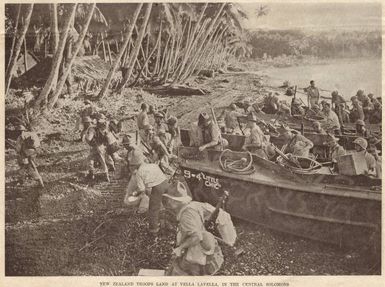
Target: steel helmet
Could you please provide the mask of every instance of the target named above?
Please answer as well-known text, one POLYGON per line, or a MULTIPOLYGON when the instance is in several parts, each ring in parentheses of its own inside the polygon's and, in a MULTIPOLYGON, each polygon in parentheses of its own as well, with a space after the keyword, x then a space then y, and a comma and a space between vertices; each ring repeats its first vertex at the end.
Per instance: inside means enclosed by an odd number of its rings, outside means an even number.
POLYGON ((366 140, 364 138, 358 137, 359 138, 355 139, 353 143, 358 145, 365 150, 367 148, 368 144, 366 140))
POLYGON ((21 131, 26 131, 27 130, 25 126, 23 125, 18 125, 16 129, 16 130, 21 131))
POLYGON ((334 91, 331 93, 332 97, 336 97, 338 95, 338 91, 334 91))
POLYGON ((177 118, 173 116, 170 116, 167 120, 167 124, 170 125, 175 125, 177 122, 177 118))
POLYGON ((86 123, 91 123, 92 121, 91 117, 87 116, 83 118, 83 122, 86 123))
POLYGON ((363 126, 365 126, 365 122, 364 121, 359 119, 359 120, 356 121, 356 125, 363 126))

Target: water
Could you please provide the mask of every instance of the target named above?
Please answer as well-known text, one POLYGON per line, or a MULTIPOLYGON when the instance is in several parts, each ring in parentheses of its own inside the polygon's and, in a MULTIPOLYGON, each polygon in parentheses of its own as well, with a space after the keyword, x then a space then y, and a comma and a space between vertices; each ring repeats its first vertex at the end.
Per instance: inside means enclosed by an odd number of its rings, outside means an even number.
MULTIPOLYGON (((355 60, 336 60, 327 64, 294 66, 281 68, 271 67, 257 73, 269 76, 268 83, 273 86, 281 86, 286 79, 293 85, 297 85, 299 91, 303 91, 303 88, 309 86, 310 80, 314 80, 318 88, 331 91, 337 90, 348 100, 360 89, 364 90, 366 94, 372 93, 377 97, 381 97, 382 88, 381 63, 381 59, 359 59, 355 60)), ((330 92, 320 91, 322 96, 330 96, 330 92)))

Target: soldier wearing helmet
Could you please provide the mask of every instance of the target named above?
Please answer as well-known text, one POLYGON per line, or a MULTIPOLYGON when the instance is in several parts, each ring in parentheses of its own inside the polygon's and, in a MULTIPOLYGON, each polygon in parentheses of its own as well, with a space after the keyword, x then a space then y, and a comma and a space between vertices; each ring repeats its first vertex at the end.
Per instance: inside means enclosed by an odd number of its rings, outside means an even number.
POLYGON ((86 99, 84 102, 84 107, 80 113, 80 115, 76 123, 76 130, 80 130, 81 128, 81 135, 79 141, 84 141, 84 136, 86 132, 87 129, 94 123, 94 119, 97 114, 97 110, 95 106, 92 104, 90 100, 86 99))
POLYGON ((328 153, 328 159, 329 159, 334 163, 336 163, 339 156, 342 156, 346 154, 346 152, 344 148, 340 145, 338 144, 339 138, 338 138, 331 134, 330 133, 327 139, 326 144, 329 148, 328 153))
POLYGON ((238 118, 244 116, 241 112, 238 111, 236 106, 234 103, 230 105, 228 109, 224 111, 224 117, 225 129, 226 133, 233 134, 240 134, 240 132, 238 118))
POLYGON ((337 115, 339 119, 341 125, 345 124, 344 120, 343 111, 346 105, 346 102, 344 98, 340 95, 339 95, 338 91, 333 91, 331 95, 332 97, 332 107, 337 115), (334 104, 334 107, 333 106, 334 104))
POLYGON ((165 123, 165 114, 162 112, 155 112, 154 115, 154 131, 157 136, 159 131, 160 130, 164 129, 167 130, 167 127, 165 123))
POLYGON ((366 125, 364 121, 359 119, 360 120, 357 120, 355 124, 356 130, 356 132, 357 136, 361 137, 366 138, 370 137, 370 131, 366 129, 366 125))
POLYGON ((211 148, 220 149, 228 145, 227 141, 221 137, 221 132, 217 124, 213 122, 213 121, 207 113, 201 113, 198 118, 198 128, 200 129, 202 136, 202 142, 199 147, 199 151, 202 151, 208 148, 211 148))
POLYGON ((91 126, 88 128, 84 137, 85 141, 89 144, 90 148, 90 152, 88 157, 89 165, 89 169, 88 180, 94 180, 95 176, 95 164, 98 163, 100 164, 107 182, 110 182, 109 171, 115 171, 115 165, 114 160, 119 160, 117 153, 117 146, 116 139, 108 129, 108 123, 106 117, 101 112, 96 116, 97 122, 96 126, 91 126))
POLYGON ((37 154, 37 150, 40 146, 40 141, 38 136, 35 132, 31 131, 27 131, 27 128, 23 125, 16 126, 16 130, 20 131, 20 134, 16 142, 15 149, 18 154, 18 163, 20 167, 20 173, 22 177, 22 183, 25 178, 31 177, 35 180, 39 180, 39 175, 36 170, 33 166, 35 163, 35 159, 37 154))
POLYGON ((367 150, 368 145, 367 141, 363 138, 361 137, 359 137, 355 139, 353 143, 355 144, 355 149, 357 153, 360 153, 364 155, 367 166, 367 174, 375 174, 376 170, 376 161, 372 154, 370 154, 367 150))
POLYGON ((362 104, 358 99, 357 97, 353 97, 351 98, 352 104, 352 108, 350 111, 350 116, 349 114, 350 120, 351 122, 355 122, 358 120, 364 120, 365 118, 364 111, 362 105, 362 104))

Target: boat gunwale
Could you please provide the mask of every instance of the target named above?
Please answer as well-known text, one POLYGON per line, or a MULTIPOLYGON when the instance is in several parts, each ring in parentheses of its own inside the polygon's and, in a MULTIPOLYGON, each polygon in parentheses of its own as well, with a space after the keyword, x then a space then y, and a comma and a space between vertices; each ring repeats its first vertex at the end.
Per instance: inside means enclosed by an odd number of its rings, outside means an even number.
MULTIPOLYGON (((322 194, 336 196, 369 200, 375 200, 381 202, 382 193, 376 191, 365 189, 367 190, 358 190, 350 189, 343 192, 336 192, 332 190, 329 190, 329 188, 333 188, 333 185, 324 184, 323 186, 318 184, 317 185, 313 185, 311 189, 307 189, 307 188, 300 184, 294 184, 289 181, 285 184, 277 182, 270 182, 245 175, 235 174, 220 170, 216 168, 202 166, 197 162, 189 160, 184 160, 186 161, 179 164, 185 168, 190 168, 214 174, 223 177, 223 176, 235 179, 263 185, 286 189, 304 192, 322 194), (188 164, 195 164, 195 167, 191 166, 188 166, 188 164)), ((337 189, 342 187, 336 186, 337 189)))

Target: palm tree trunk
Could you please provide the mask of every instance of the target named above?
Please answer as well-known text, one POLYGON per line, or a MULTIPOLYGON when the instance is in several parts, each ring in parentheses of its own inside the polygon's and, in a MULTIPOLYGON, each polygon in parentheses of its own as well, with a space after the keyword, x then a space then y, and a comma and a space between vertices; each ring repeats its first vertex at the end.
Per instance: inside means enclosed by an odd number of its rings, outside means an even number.
POLYGON ((136 78, 132 84, 131 83, 130 87, 134 87, 137 83, 139 81, 141 74, 142 76, 143 69, 147 66, 149 61, 156 50, 157 48, 157 44, 158 46, 159 42, 158 40, 155 44, 155 45, 147 57, 144 64, 143 65, 136 78))
POLYGON ((207 43, 207 39, 210 35, 210 33, 212 37, 215 33, 211 34, 214 29, 214 32, 219 24, 218 20, 224 8, 227 4, 228 3, 222 3, 214 19, 212 20, 210 25, 206 32, 202 38, 202 40, 199 46, 196 50, 195 55, 195 61, 190 61, 186 69, 186 71, 182 77, 182 80, 187 78, 187 77, 193 73, 193 67, 194 63, 198 60, 203 48, 207 43))
POLYGON ((159 65, 160 61, 161 53, 161 44, 162 28, 162 21, 161 19, 160 25, 158 39, 159 43, 157 55, 154 69, 153 70, 152 77, 154 77, 158 70, 159 65))
POLYGON ((133 61, 128 61, 132 63, 130 66, 128 71, 124 78, 122 83, 118 90, 119 92, 120 93, 129 80, 131 76, 134 66, 134 64, 138 56, 141 45, 146 29, 149 19, 152 7, 152 3, 148 3, 146 9, 141 29, 140 28, 139 34, 136 41, 136 44, 131 56, 132 56, 133 61))
POLYGON ((59 40, 58 22, 57 11, 57 4, 55 3, 51 4, 50 3, 51 21, 51 28, 50 26, 51 32, 51 37, 53 41, 52 53, 54 54, 56 51, 58 46, 59 40))
POLYGON ((118 55, 115 60, 114 65, 110 68, 106 81, 103 86, 98 96, 99 99, 101 99, 105 96, 111 82, 112 78, 120 63, 122 57, 125 52, 125 50, 128 55, 127 47, 131 38, 133 30, 143 5, 142 3, 139 3, 136 8, 132 21, 131 25, 127 28, 124 41, 120 48, 119 54, 118 55))
POLYGON ((163 68, 165 64, 167 52, 168 51, 168 47, 170 40, 171 37, 170 34, 169 34, 165 44, 162 57, 161 62, 158 73, 159 76, 162 72, 163 68))
POLYGON ((6 70, 8 70, 11 62, 12 60, 13 55, 16 42, 18 29, 19 29, 20 16, 21 12, 21 4, 18 4, 18 10, 17 14, 15 27, 13 36, 12 43, 10 51, 10 56, 9 54, 8 62, 6 70))
POLYGON ((71 24, 74 20, 76 14, 76 10, 77 4, 68 4, 70 8, 69 7, 69 12, 65 20, 65 21, 59 42, 58 48, 53 58, 52 63, 51 71, 47 80, 42 90, 34 104, 34 109, 39 109, 41 102, 48 99, 48 96, 54 84, 54 80, 57 79, 64 52, 69 31, 71 27, 71 24))
POLYGON ((19 4, 26 8, 25 9, 25 13, 23 18, 22 19, 22 25, 15 42, 15 46, 12 59, 10 59, 10 63, 5 76, 5 95, 7 94, 10 86, 13 74, 17 61, 18 57, 20 53, 23 42, 28 29, 31 17, 34 5, 35 4, 19 4))
MULTIPOLYGON (((204 13, 205 12, 208 5, 208 3, 205 3, 205 5, 201 12, 201 13, 197 22, 194 27, 194 29, 193 33, 189 34, 190 42, 188 38, 187 40, 186 49, 184 56, 184 57, 180 66, 177 70, 177 74, 172 84, 173 84, 177 81, 184 69, 187 63, 187 61, 190 55, 190 53, 197 42, 197 41, 199 37, 199 33, 198 29, 201 21, 203 19, 204 13)), ((205 26, 205 22, 203 22, 202 27, 205 26)))
POLYGON ((81 32, 77 41, 74 46, 75 47, 67 66, 59 80, 56 87, 55 92, 54 92, 52 97, 49 102, 48 107, 50 109, 54 106, 57 100, 70 73, 74 62, 76 57, 78 54, 83 44, 84 39, 88 30, 89 25, 92 19, 93 14, 96 6, 96 3, 92 3, 94 4, 89 4, 91 5, 90 10, 88 13, 85 24, 84 24, 81 32))

